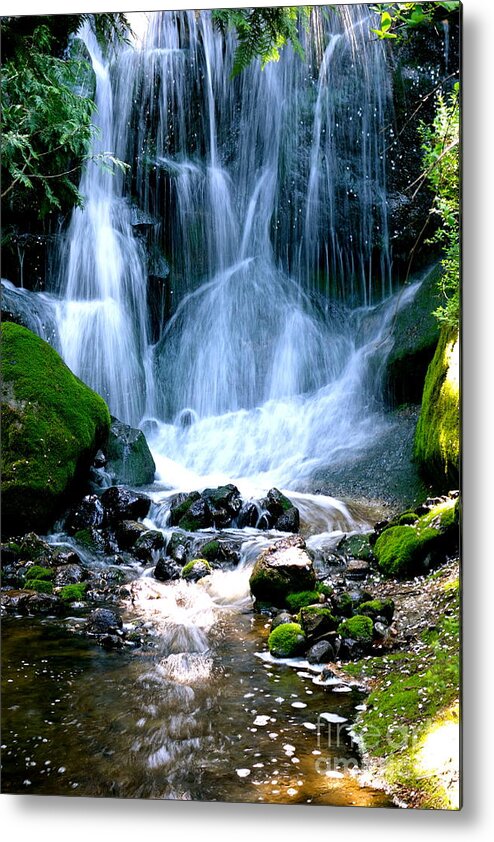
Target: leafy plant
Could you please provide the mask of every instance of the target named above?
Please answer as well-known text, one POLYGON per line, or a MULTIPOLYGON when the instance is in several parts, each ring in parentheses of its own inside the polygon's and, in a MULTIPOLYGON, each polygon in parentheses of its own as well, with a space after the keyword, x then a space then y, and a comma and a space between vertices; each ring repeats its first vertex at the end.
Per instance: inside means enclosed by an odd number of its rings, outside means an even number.
POLYGON ((406 31, 423 25, 432 23, 436 20, 457 12, 461 4, 456 0, 452 2, 415 2, 387 4, 378 4, 371 8, 380 15, 380 27, 371 30, 380 39, 399 39, 406 31))
POLYGON ((213 22, 224 33, 231 28, 235 29, 238 40, 231 76, 235 77, 255 59, 260 59, 262 69, 269 62, 279 60, 281 49, 290 42, 295 51, 303 58, 304 52, 299 39, 298 26, 300 21, 307 23, 311 9, 310 5, 298 7, 285 7, 213 10, 213 22))
POLYGON ((449 97, 438 93, 436 113, 432 125, 428 126, 422 124, 420 131, 423 142, 425 172, 422 178, 427 180, 434 193, 432 212, 440 217, 440 226, 431 241, 442 244, 445 250, 442 262, 443 272, 440 281, 440 288, 445 302, 434 312, 440 323, 454 326, 458 324, 460 308, 460 171, 459 148, 460 124, 460 106, 459 83, 456 83, 449 97))

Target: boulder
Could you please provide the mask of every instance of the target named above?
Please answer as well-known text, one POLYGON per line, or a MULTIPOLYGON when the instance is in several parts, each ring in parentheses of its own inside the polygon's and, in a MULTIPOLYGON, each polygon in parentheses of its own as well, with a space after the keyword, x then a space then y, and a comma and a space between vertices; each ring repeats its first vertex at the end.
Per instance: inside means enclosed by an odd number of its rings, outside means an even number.
POLYGON ((67 564, 56 569, 54 584, 56 587, 60 587, 80 583, 87 575, 81 566, 74 564, 67 564))
POLYGON ((328 608, 321 606, 315 605, 302 608, 299 615, 299 621, 305 635, 309 638, 316 638, 333 631, 338 627, 338 621, 328 608))
POLYGON ((191 561, 183 567, 181 574, 182 578, 188 581, 195 582, 211 573, 211 568, 208 562, 203 559, 196 559, 191 561))
POLYGON ((199 500, 200 496, 199 492, 195 491, 190 493, 180 493, 172 497, 170 508, 170 524, 176 527, 185 516, 194 502, 199 500))
POLYGON ((362 615, 355 615, 340 623, 337 630, 339 635, 345 640, 353 640, 358 644, 365 647, 372 643, 373 635, 373 625, 372 621, 369 617, 362 615))
POLYGON ((363 560, 370 561, 374 560, 370 539, 372 532, 349 535, 344 537, 337 545, 337 551, 347 559, 363 560))
POLYGON ((147 527, 143 523, 132 520, 124 520, 116 524, 114 532, 119 548, 123 550, 128 550, 132 548, 139 537, 148 531, 147 527))
POLYGON ((179 579, 181 575, 182 567, 175 561, 173 559, 160 557, 154 570, 154 577, 160 581, 164 582, 179 579))
POLYGON ((91 527, 97 529, 103 525, 105 515, 102 503, 97 495, 92 494, 84 497, 77 506, 72 509, 66 519, 65 526, 67 532, 72 535, 81 530, 91 527))
POLYGON ((108 439, 104 448, 106 459, 105 470, 110 476, 113 483, 117 485, 123 484, 133 486, 137 486, 151 484, 154 480, 156 469, 155 463, 143 432, 124 423, 112 416, 108 439))
POLYGON ((133 554, 142 561, 147 562, 153 561, 157 556, 160 551, 164 549, 166 542, 162 532, 155 530, 148 530, 140 535, 135 542, 133 548, 133 554))
POLYGON ((261 554, 256 562, 249 581, 251 591, 254 598, 261 602, 267 602, 279 607, 284 607, 286 603, 286 597, 292 592, 313 591, 316 581, 312 559, 305 547, 305 543, 301 537, 294 536, 276 542, 261 554))
POLYGON ((123 486, 112 486, 103 492, 100 499, 105 511, 106 520, 111 523, 126 520, 133 520, 146 517, 149 511, 151 504, 151 499, 143 494, 136 493, 123 486))
POLYGON ((272 488, 268 492, 265 498, 260 501, 261 510, 268 514, 266 515, 263 524, 262 520, 258 523, 260 528, 273 528, 279 531, 297 533, 300 525, 300 517, 298 509, 294 507, 291 501, 276 488, 272 488))
POLYGON ((2 526, 4 534, 11 535, 30 530, 47 531, 86 479, 95 454, 107 436, 110 424, 108 408, 102 398, 90 389, 72 373, 55 350, 46 342, 26 328, 8 321, 2 325, 2 526))
POLYGON ((291 614, 285 611, 281 611, 273 618, 271 626, 271 630, 273 630, 279 626, 288 623, 292 623, 293 619, 291 614))
POLYGON ((303 653, 306 643, 304 634, 299 624, 295 623, 289 623, 285 624, 281 624, 272 631, 268 639, 268 647, 271 654, 275 657, 286 658, 295 657, 303 653))
POLYGON ((94 634, 110 634, 114 633, 118 630, 122 629, 123 623, 121 616, 115 610, 106 608, 97 608, 90 613, 87 622, 87 630, 94 634))
POLYGON ((330 642, 326 640, 321 640, 310 647, 306 654, 307 661, 311 664, 315 664, 326 663, 334 660, 335 656, 334 648, 330 642))

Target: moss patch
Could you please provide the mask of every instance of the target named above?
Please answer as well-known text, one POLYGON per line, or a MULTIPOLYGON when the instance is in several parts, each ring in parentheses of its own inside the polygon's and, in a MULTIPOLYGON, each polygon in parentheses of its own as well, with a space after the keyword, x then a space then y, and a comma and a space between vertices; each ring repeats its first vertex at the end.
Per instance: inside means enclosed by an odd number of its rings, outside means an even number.
POLYGON ((110 424, 109 411, 103 399, 90 389, 71 372, 54 349, 37 335, 17 324, 6 323, 2 325, 2 474, 3 528, 8 535, 31 530, 45 531, 66 502, 66 496, 76 481, 89 466, 96 450, 106 438, 110 424))
POLYGON ((53 586, 51 582, 45 579, 29 579, 26 583, 26 588, 40 593, 53 594, 53 586))
POLYGON ((84 600, 87 588, 87 583, 77 583, 75 584, 69 584, 62 587, 57 595, 65 602, 72 602, 84 600))
POLYGON ((459 473, 460 443, 459 380, 459 345, 458 330, 443 327, 434 357, 428 369, 424 387, 421 410, 417 425, 414 446, 414 454, 424 475, 433 482, 437 491, 442 491, 458 485, 459 473))
POLYGON ((379 599, 372 600, 361 603, 358 609, 358 613, 365 616, 369 616, 373 621, 379 616, 383 617, 389 622, 391 622, 394 611, 394 603, 392 599, 387 599, 383 600, 379 599))
POLYGON ((306 591, 290 594, 286 597, 286 604, 291 613, 295 614, 299 612, 301 608, 311 605, 315 603, 319 602, 319 592, 315 591, 306 591))
POLYGON ((48 581, 52 579, 54 574, 52 570, 48 568, 38 565, 33 565, 26 571, 25 578, 27 583, 31 580, 43 580, 48 581))
POLYGON ((195 565, 199 564, 203 565, 206 569, 209 574, 211 572, 211 568, 207 560, 201 558, 197 558, 187 563, 182 569, 181 575, 183 579, 188 579, 193 574, 195 565))
POLYGON ((287 623, 278 626, 270 634, 268 640, 268 645, 270 653, 274 656, 283 658, 288 657, 295 657, 303 652, 305 645, 305 636, 299 623, 287 623))
POLYGON ((459 589, 457 580, 449 584, 445 590, 447 597, 445 609, 433 628, 423 632, 413 652, 401 652, 382 657, 368 658, 343 666, 344 671, 359 679, 373 678, 373 687, 366 704, 354 727, 369 756, 385 759, 384 775, 388 783, 403 796, 412 798, 414 805, 432 809, 455 808, 439 774, 424 773, 423 749, 429 737, 441 723, 457 719, 458 711, 457 703, 460 678, 459 640, 460 636, 459 613, 459 589))
POLYGON ((459 501, 449 500, 436 506, 427 513, 417 519, 414 525, 388 526, 377 539, 374 550, 380 569, 388 576, 412 576, 425 573, 428 565, 450 548, 456 548, 458 541, 458 523, 459 501))
POLYGON ((344 638, 349 638, 361 643, 371 643, 373 636, 373 624, 370 617, 362 615, 356 615, 343 621, 338 627, 338 633, 344 638))

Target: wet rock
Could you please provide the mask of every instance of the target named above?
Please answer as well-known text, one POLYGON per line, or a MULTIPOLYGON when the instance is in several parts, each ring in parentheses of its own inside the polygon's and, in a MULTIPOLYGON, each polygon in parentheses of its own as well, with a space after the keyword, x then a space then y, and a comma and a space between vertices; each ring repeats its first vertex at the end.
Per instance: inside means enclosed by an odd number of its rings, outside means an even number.
POLYGON ((87 551, 98 553, 105 553, 106 541, 104 535, 95 528, 89 527, 88 528, 77 531, 74 536, 75 540, 87 551))
POLYGON ((182 519, 188 512, 190 508, 195 501, 199 500, 200 496, 199 492, 195 491, 190 493, 180 493, 176 495, 171 499, 170 512, 170 524, 173 526, 177 526, 182 519))
POLYGON ((87 622, 87 630, 94 634, 111 634, 122 628, 123 624, 122 619, 118 613, 112 609, 104 608, 96 608, 89 616, 87 622))
POLYGON ((242 506, 242 501, 240 493, 237 487, 232 484, 228 484, 214 489, 205 489, 201 497, 207 501, 213 524, 217 528, 221 528, 230 525, 233 519, 237 517, 241 510, 242 506))
POLYGON ((12 539, 6 543, 13 553, 17 554, 17 558, 27 561, 39 561, 42 557, 46 563, 52 557, 53 551, 51 545, 44 541, 34 532, 30 532, 26 534, 12 539))
POLYGON ((162 532, 155 530, 148 530, 140 535, 137 539, 133 547, 133 552, 136 557, 145 562, 150 562, 156 559, 158 553, 164 549, 166 542, 162 532))
POLYGON ((233 543, 226 540, 215 540, 209 541, 200 548, 200 556, 206 559, 209 563, 217 566, 227 564, 238 564, 240 556, 233 543))
POLYGON ((202 559, 191 560, 182 570, 181 573, 182 578, 188 581, 195 582, 211 573, 211 568, 208 562, 202 559))
POLYGON ((199 498, 190 506, 186 514, 179 521, 179 527, 189 532, 194 532, 202 529, 206 529, 213 525, 213 519, 211 510, 208 501, 203 498, 199 498))
POLYGON ((151 484, 154 480, 156 469, 155 463, 143 432, 124 423, 112 416, 108 440, 105 446, 106 462, 105 468, 114 483, 135 486, 151 484))
POLYGON ((125 520, 135 520, 146 517, 149 511, 151 504, 151 499, 143 494, 138 494, 122 486, 113 486, 103 492, 100 499, 105 511, 105 516, 110 523, 114 523, 125 520))
POLYGON ((276 542, 260 555, 256 562, 249 582, 251 591, 256 601, 267 602, 278 607, 284 607, 287 594, 304 591, 313 590, 316 580, 312 559, 305 547, 305 543, 301 537, 293 536, 276 542))
POLYGON ((117 524, 116 523, 114 532, 116 540, 120 549, 124 550, 128 550, 132 548, 139 537, 148 531, 146 526, 140 522, 132 520, 124 520, 117 524))
POLYGON ((374 634, 375 638, 380 639, 384 639, 387 637, 389 629, 387 625, 381 622, 374 622, 374 634))
POLYGON ((332 661, 334 660, 335 655, 333 647, 329 641, 321 640, 310 647, 306 654, 306 657, 309 663, 313 664, 317 664, 332 661))
POLYGON ((358 580, 363 579, 367 576, 370 568, 369 562, 358 559, 353 559, 348 562, 346 569, 346 573, 349 578, 358 580))
POLYGON ((56 569, 54 584, 57 587, 62 587, 71 584, 76 584, 84 580, 87 576, 86 572, 78 564, 67 564, 56 569))
POLYGON ((102 450, 98 450, 94 458, 93 464, 96 469, 105 467, 106 463, 107 463, 107 459, 105 455, 102 450))
POLYGON ((369 600, 361 603, 358 608, 358 613, 361 615, 367 616, 376 622, 378 616, 382 616, 387 624, 391 623, 395 608, 393 599, 388 598, 383 600, 379 599, 369 600))
POLYGON ((190 540, 186 538, 182 532, 173 532, 169 539, 166 550, 168 555, 182 566, 186 563, 190 544, 190 540))
POLYGON ((100 637, 99 642, 101 646, 105 649, 109 650, 121 648, 123 647, 124 643, 122 638, 116 635, 111 634, 107 634, 100 637))
POLYGON ((304 632, 308 638, 320 637, 326 633, 336 630, 339 621, 331 612, 329 609, 322 606, 309 606, 301 609, 300 614, 300 624, 304 632))
POLYGON ((63 547, 53 547, 53 564, 57 567, 65 565, 82 565, 81 559, 75 551, 69 548, 63 547))
POLYGON ((299 510, 292 505, 288 510, 283 513, 274 523, 274 529, 278 531, 294 533, 298 533, 300 525, 300 517, 299 510))
POLYGON ((31 593, 26 601, 27 610, 29 614, 59 614, 63 611, 63 607, 58 597, 52 594, 39 592, 35 593, 31 593))
POLYGON ((157 580, 165 582, 179 579, 181 576, 182 567, 175 560, 168 558, 159 558, 158 562, 154 570, 154 575, 157 580))
POLYGON ((14 614, 28 614, 29 612, 28 604, 31 594, 23 590, 13 589, 8 591, 2 591, 1 596, 1 601, 2 611, 14 614))
POLYGON ((88 528, 99 528, 103 525, 104 519, 104 509, 99 497, 94 495, 88 495, 82 499, 78 505, 70 512, 66 520, 65 527, 68 534, 72 535, 81 530, 88 528))
POLYGON ((268 492, 265 498, 259 501, 260 516, 258 513, 258 528, 265 529, 273 528, 279 531, 291 532, 295 533, 299 531, 300 519, 299 511, 293 505, 291 501, 276 488, 272 488, 268 492))
POLYGON ((241 529, 248 527, 256 528, 261 513, 259 505, 252 501, 247 501, 242 507, 237 518, 237 526, 241 529))
POLYGON ((273 630, 278 626, 287 623, 293 622, 292 615, 285 611, 281 611, 273 618, 271 626, 271 630, 273 630))

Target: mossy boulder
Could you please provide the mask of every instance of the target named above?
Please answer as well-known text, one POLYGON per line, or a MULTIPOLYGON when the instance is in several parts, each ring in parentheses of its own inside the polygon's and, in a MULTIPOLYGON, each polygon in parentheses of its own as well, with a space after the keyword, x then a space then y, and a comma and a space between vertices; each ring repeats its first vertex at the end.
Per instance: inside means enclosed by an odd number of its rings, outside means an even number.
POLYGON ((414 455, 424 476, 433 484, 436 492, 458 487, 459 479, 460 444, 459 373, 459 338, 457 329, 445 327, 442 331, 434 357, 428 369, 423 392, 421 409, 416 429, 414 445, 414 455))
POLYGON ((107 459, 105 469, 110 475, 115 485, 124 484, 132 486, 151 484, 154 480, 156 469, 155 463, 143 432, 124 423, 112 416, 107 442, 103 449, 107 459))
POLYGON ((196 581, 209 575, 212 571, 210 566, 206 559, 193 559, 183 567, 181 574, 182 578, 188 581, 196 581))
POLYGON ((27 569, 25 576, 26 583, 33 580, 43 580, 48 581, 53 579, 54 574, 53 570, 40 565, 35 564, 27 569))
POLYGON ((353 640, 362 645, 368 645, 372 643, 373 635, 373 624, 371 618, 367 616, 357 614, 341 622, 337 630, 342 638, 353 640))
POLYGON ((271 654, 275 657, 284 658, 295 657, 303 653, 306 643, 306 639, 301 626, 297 623, 285 623, 276 627, 269 636, 268 641, 268 647, 271 654))
POLYGON ((454 552, 458 549, 459 535, 458 523, 459 501, 449 500, 434 507, 430 511, 418 518, 415 524, 391 526, 385 529, 378 537, 374 549, 379 567, 386 575, 400 577, 413 576, 423 574, 438 560, 448 553, 454 552))
POLYGON ((55 350, 46 342, 23 326, 8 322, 2 325, 2 477, 3 533, 10 535, 31 530, 46 531, 65 507, 79 484, 85 480, 96 451, 108 435, 110 416, 105 402, 72 373, 55 350))
POLYGON ((83 583, 77 583, 73 584, 68 584, 62 587, 58 593, 58 595, 65 603, 78 602, 84 601, 87 588, 87 584, 83 583))
POLYGON ((305 542, 298 536, 293 536, 276 542, 261 554, 255 564, 249 583, 252 594, 256 601, 269 603, 278 607, 285 607, 288 594, 304 591, 315 591, 316 578, 312 559, 305 547, 305 542))
POLYGON ((439 338, 439 328, 437 320, 433 314, 441 302, 439 288, 441 269, 440 265, 436 265, 425 277, 412 300, 397 309, 391 328, 393 346, 387 358, 387 392, 389 403, 394 406, 411 403, 420 404, 427 369, 432 360, 439 338))
POLYGON ((53 584, 49 581, 45 579, 39 579, 33 578, 26 581, 25 585, 26 589, 35 591, 39 593, 49 594, 53 594, 53 584))
POLYGON ((318 605, 313 605, 302 608, 299 615, 299 622, 305 634, 309 637, 319 637, 329 632, 335 631, 338 626, 338 621, 334 616, 329 609, 318 605))
POLYGON ((394 612, 394 601, 391 599, 374 599, 361 603, 358 609, 358 614, 370 617, 374 621, 378 617, 383 617, 389 623, 391 622, 394 612))

